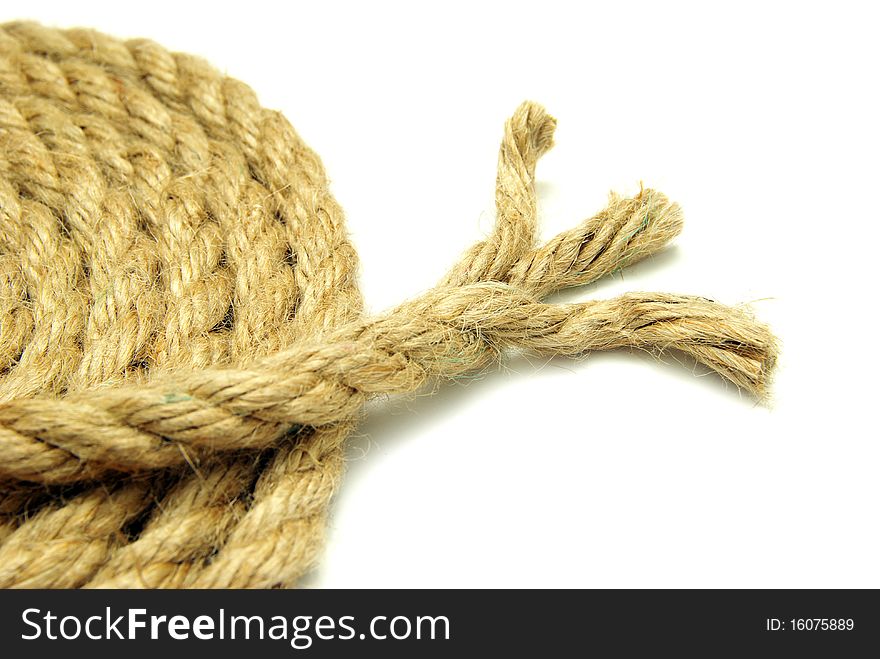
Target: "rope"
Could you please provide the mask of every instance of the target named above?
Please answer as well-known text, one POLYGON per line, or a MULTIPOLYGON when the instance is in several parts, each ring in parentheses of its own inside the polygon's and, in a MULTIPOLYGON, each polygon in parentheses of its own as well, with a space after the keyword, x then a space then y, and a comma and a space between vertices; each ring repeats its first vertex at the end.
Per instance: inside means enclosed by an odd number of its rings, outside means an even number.
POLYGON ((89 30, 53 30, 29 22, 0 26, 0 318, 0 587, 289 587, 319 559, 329 504, 343 472, 343 445, 370 397, 414 392, 433 380, 454 378, 492 365, 509 349, 573 357, 592 350, 635 348, 659 354, 672 350, 688 355, 760 399, 776 358, 776 339, 745 310, 694 297, 644 292, 575 304, 548 304, 540 300, 562 288, 584 285, 658 251, 681 231, 681 209, 657 191, 645 189, 631 199, 613 195, 604 211, 539 246, 534 182, 536 162, 551 147, 556 123, 537 103, 523 103, 506 123, 498 161, 495 226, 490 236, 469 249, 435 288, 379 317, 365 318, 355 276, 357 260, 320 161, 281 115, 261 108, 251 90, 189 55, 173 54, 145 40, 119 41, 89 30))

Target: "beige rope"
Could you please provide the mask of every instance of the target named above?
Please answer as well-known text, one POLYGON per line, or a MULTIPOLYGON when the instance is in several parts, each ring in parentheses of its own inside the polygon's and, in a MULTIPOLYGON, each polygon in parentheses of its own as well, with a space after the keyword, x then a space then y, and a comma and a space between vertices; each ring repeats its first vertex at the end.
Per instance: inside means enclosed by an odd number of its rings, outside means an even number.
POLYGON ((375 395, 412 393, 434 378, 453 378, 490 365, 510 349, 575 356, 591 350, 622 348, 682 352, 761 398, 776 356, 775 339, 749 312, 697 297, 650 293, 565 305, 540 302, 554 290, 586 284, 658 251, 680 232, 681 210, 658 191, 644 189, 632 199, 612 195, 606 210, 539 246, 534 181, 536 161, 551 147, 556 121, 535 103, 524 103, 507 122, 499 155, 495 230, 463 256, 437 287, 377 318, 364 318, 355 276, 357 260, 320 161, 279 114, 260 108, 251 90, 198 60, 141 40, 124 42, 87 30, 53 30, 27 22, 0 27, 0 338, 0 586, 87 587, 288 587, 315 564, 320 552, 329 504, 343 470, 343 445, 366 401, 375 395))

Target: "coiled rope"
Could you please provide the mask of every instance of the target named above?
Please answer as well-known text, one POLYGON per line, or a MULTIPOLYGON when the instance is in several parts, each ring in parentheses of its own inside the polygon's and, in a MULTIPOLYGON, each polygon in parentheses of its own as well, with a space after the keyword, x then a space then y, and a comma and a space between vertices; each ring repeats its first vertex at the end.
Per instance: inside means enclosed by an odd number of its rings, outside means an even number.
POLYGON ((355 274, 358 263, 320 161, 281 115, 261 108, 251 90, 193 57, 167 51, 146 40, 120 41, 90 30, 53 30, 30 22, 0 26, 0 412, 0 587, 267 587, 292 585, 319 557, 328 508, 343 468, 343 445, 366 401, 375 395, 412 393, 431 379, 450 378, 487 367, 512 348, 548 355, 578 355, 593 350, 624 348, 683 352, 759 398, 763 396, 776 354, 775 338, 746 311, 698 297, 646 292, 575 304, 546 304, 540 300, 559 289, 588 283, 658 251, 682 230, 681 209, 656 190, 644 189, 632 199, 613 195, 604 211, 539 246, 534 181, 536 161, 551 147, 556 122, 539 105, 524 102, 507 122, 499 156, 494 231, 465 254, 437 287, 377 318, 364 318, 355 274))

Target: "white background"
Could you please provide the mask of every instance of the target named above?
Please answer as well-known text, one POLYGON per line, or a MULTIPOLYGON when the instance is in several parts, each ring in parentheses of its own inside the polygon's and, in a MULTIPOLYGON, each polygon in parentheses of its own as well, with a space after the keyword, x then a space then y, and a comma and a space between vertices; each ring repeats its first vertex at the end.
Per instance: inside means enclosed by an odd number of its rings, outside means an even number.
POLYGON ((313 3, 31 2, 3 8, 4 19, 32 18, 58 26, 90 26, 121 37, 150 37, 170 48, 198 54, 256 88, 264 105, 282 110, 324 160, 362 259, 362 284, 370 311, 381 311, 432 286, 464 249, 491 229, 495 161, 504 121, 522 99, 540 100, 558 118, 557 145, 537 168, 543 234, 546 238, 601 209, 610 188, 633 194, 641 180, 681 202, 687 225, 674 247, 616 277, 564 296, 568 301, 641 289, 700 294, 731 303, 754 301, 755 311, 779 333, 784 347, 772 405, 764 408, 704 370, 628 352, 592 355, 585 360, 514 359, 480 379, 440 387, 434 394, 372 406, 351 445, 349 470, 336 504, 326 556, 307 586, 796 587, 880 587, 878 436, 876 425, 878 185, 878 18, 867 3, 602 3, 586 8, 575 2, 313 3))

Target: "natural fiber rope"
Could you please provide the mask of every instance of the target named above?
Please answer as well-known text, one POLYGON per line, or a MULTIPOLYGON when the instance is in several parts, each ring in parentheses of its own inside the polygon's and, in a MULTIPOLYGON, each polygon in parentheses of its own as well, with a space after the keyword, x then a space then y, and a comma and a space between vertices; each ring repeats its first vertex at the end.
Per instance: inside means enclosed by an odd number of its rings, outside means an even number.
POLYGON ((119 41, 89 30, 54 30, 26 22, 0 26, 0 410, 0 587, 289 587, 315 563, 320 551, 328 507, 343 468, 343 445, 365 402, 374 395, 413 392, 433 378, 451 378, 488 366, 510 348, 563 356, 620 347, 683 352, 756 396, 763 396, 776 353, 774 336, 747 313, 703 298, 636 292, 615 299, 563 305, 539 301, 561 288, 586 284, 659 250, 682 229, 679 207, 647 188, 631 199, 612 195, 605 211, 538 247, 534 176, 537 159, 551 146, 555 122, 538 104, 524 103, 507 123, 499 156, 495 228, 490 236, 470 249, 436 288, 378 318, 364 318, 355 276, 357 262, 320 161, 279 114, 262 109, 250 89, 190 56, 170 53, 149 41, 119 41))

